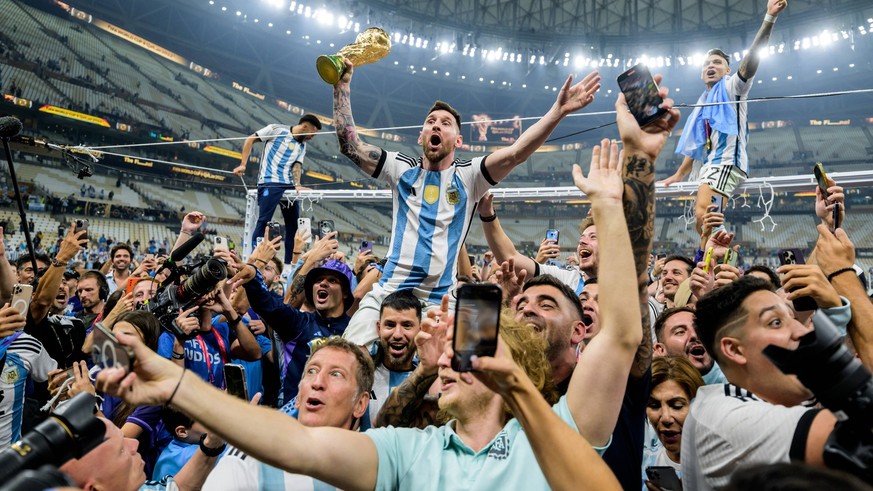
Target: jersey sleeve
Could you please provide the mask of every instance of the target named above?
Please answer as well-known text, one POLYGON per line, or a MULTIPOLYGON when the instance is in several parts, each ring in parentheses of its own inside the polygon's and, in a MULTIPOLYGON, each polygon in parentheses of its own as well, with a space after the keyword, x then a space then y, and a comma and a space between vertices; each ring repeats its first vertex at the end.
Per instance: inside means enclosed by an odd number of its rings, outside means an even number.
POLYGON ((47 381, 49 372, 57 368, 57 362, 52 359, 42 344, 35 338, 27 334, 22 334, 19 338, 15 340, 9 348, 10 351, 17 352, 27 367, 30 376, 37 382, 43 382, 47 381))
POLYGON ((577 270, 569 270, 556 266, 545 264, 536 263, 536 268, 535 275, 548 274, 557 278, 573 290, 577 291, 579 284, 582 278, 577 270))
POLYGON ((246 490, 253 491, 260 489, 257 468, 258 462, 235 447, 231 447, 217 463, 207 478, 202 489, 206 491, 242 491, 246 490))
POLYGON ((747 96, 753 84, 754 76, 744 82, 737 72, 737 74, 729 76, 726 82, 726 89, 731 97, 743 96, 747 96))
POLYGON ((456 174, 460 177, 466 188, 470 190, 468 199, 472 203, 478 202, 491 188, 497 184, 490 175, 485 165, 487 156, 484 156, 475 158, 470 161, 470 165, 458 165, 456 174))
POLYGON ((802 406, 788 407, 771 404, 754 399, 725 395, 704 406, 691 409, 695 420, 694 439, 691 443, 697 454, 696 463, 699 469, 685 469, 686 462, 683 457, 683 474, 696 473, 704 477, 710 487, 716 487, 728 481, 730 477, 740 466, 751 463, 777 463, 790 461, 790 451, 798 424, 807 412, 813 410, 802 406))
POLYGON ((268 139, 276 134, 278 125, 274 124, 270 124, 262 128, 255 132, 255 133, 262 142, 268 139))
POLYGON ((396 185, 402 174, 412 168, 418 166, 417 160, 399 152, 387 152, 382 150, 377 166, 372 176, 386 182, 392 186, 396 185))

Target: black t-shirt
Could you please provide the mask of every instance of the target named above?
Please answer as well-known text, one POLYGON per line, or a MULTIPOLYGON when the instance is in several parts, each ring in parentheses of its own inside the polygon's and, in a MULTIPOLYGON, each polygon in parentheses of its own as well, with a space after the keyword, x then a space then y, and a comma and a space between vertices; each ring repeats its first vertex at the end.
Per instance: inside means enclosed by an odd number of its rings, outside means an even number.
POLYGON ((641 379, 636 379, 632 377, 628 378, 625 393, 616 426, 612 436, 612 442, 604 454, 603 458, 617 478, 624 490, 639 490, 641 486, 641 472, 645 434, 645 409, 651 389, 651 368, 649 368, 641 379))
POLYGON ((71 366, 73 362, 87 359, 87 355, 81 352, 86 335, 86 327, 81 319, 49 314, 39 322, 35 322, 29 315, 25 329, 25 332, 33 336, 41 342, 50 356, 57 361, 59 368, 66 368, 71 366))

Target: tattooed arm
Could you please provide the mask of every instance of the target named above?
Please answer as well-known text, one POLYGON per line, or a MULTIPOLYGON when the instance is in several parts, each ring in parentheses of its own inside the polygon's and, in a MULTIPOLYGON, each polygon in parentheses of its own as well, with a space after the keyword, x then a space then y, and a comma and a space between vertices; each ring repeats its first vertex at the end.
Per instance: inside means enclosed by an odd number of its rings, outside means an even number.
POLYGON ((378 164, 383 157, 384 151, 375 145, 368 144, 359 139, 351 112, 350 95, 350 83, 353 70, 353 66, 349 60, 344 59, 345 71, 341 79, 334 87, 334 122, 341 152, 351 160, 363 171, 369 175, 374 176, 378 168, 378 164))
MULTIPOLYGON (((638 348, 631 370, 631 376, 638 378, 642 377, 651 365, 652 354, 651 323, 648 306, 648 276, 647 271, 649 254, 651 250, 654 233, 655 206, 654 193, 655 162, 660 151, 679 119, 679 111, 672 108, 673 100, 666 99, 667 89, 661 87, 661 96, 665 98, 663 106, 669 109, 666 117, 659 120, 641 129, 629 112, 624 97, 621 93, 616 104, 618 124, 624 147, 624 182, 625 186, 623 204, 634 256, 638 283, 639 302, 642 327, 642 341, 638 348)), ((660 75, 655 80, 660 83, 660 75)))
MULTIPOLYGON (((754 77, 758 68, 761 59, 759 51, 763 48, 766 48, 773 29, 775 20, 771 22, 764 19, 747 53, 744 57, 738 70, 738 74, 743 81, 747 81, 754 77)), ((768 0, 767 14, 775 18, 787 5, 787 0, 768 0)))
POLYGON ((437 399, 428 397, 428 391, 437 377, 436 373, 424 374, 422 370, 417 369, 389 395, 377 416, 374 426, 378 428, 389 426, 415 428, 423 429, 430 425, 438 424, 437 419, 438 406, 437 399))

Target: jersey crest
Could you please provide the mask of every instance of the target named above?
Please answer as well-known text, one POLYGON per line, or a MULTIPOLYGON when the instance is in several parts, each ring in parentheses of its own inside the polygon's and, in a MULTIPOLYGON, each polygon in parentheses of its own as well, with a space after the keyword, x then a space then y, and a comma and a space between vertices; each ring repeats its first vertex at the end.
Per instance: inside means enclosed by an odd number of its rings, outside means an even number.
POLYGON ((439 187, 434 185, 426 185, 424 192, 424 199, 428 204, 432 204, 436 203, 439 197, 439 187))

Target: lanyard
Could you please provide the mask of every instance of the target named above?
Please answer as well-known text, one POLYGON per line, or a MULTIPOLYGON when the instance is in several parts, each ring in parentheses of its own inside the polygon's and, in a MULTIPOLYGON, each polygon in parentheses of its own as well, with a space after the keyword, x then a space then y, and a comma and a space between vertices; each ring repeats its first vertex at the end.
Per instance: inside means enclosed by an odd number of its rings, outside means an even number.
MULTIPOLYGON (((208 377, 209 381, 212 385, 215 385, 215 377, 212 368, 211 357, 202 335, 198 334, 196 338, 204 355, 204 360, 207 366, 208 377)), ((217 343, 222 363, 226 363, 227 357, 226 346, 220 334, 216 333, 213 328, 213 335, 217 343)))

